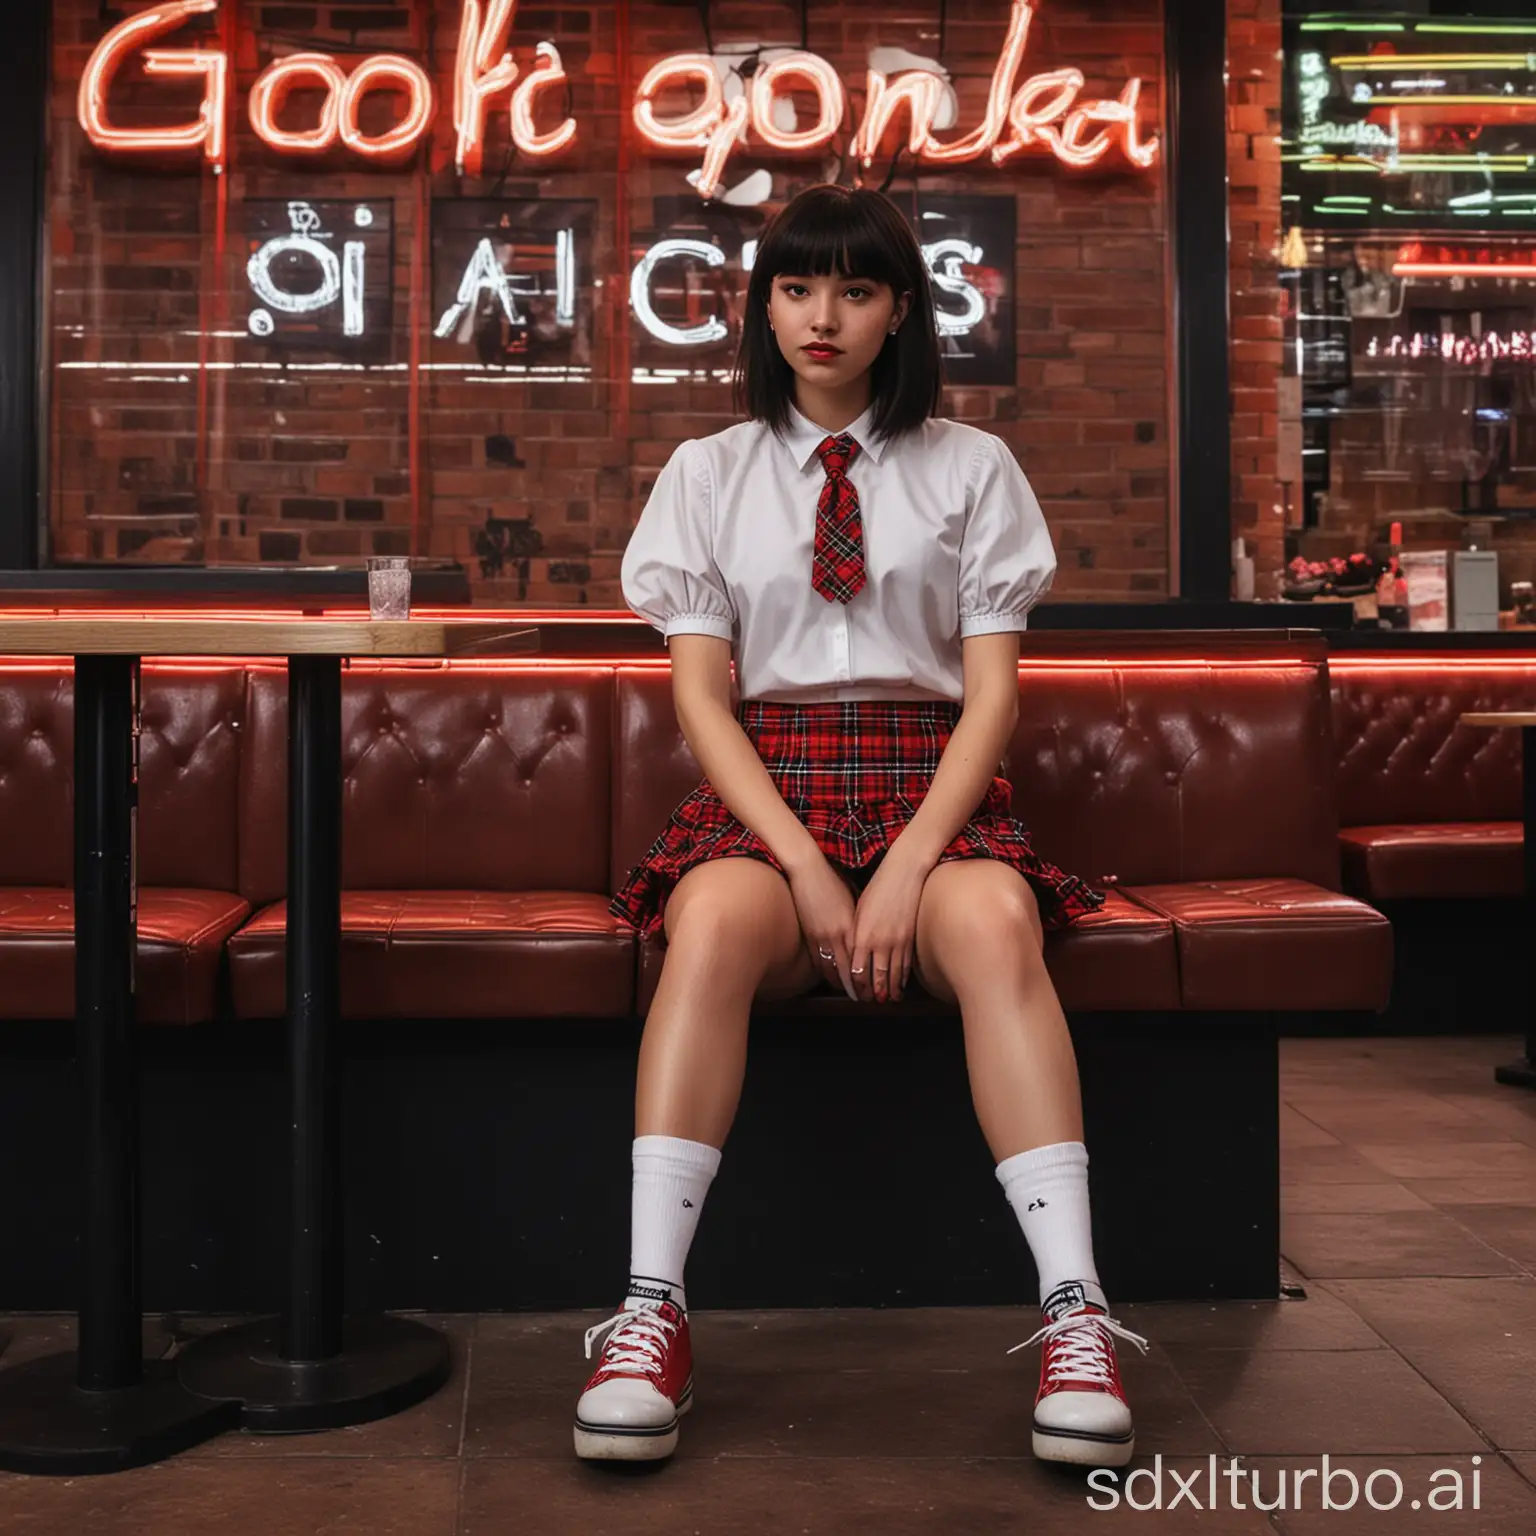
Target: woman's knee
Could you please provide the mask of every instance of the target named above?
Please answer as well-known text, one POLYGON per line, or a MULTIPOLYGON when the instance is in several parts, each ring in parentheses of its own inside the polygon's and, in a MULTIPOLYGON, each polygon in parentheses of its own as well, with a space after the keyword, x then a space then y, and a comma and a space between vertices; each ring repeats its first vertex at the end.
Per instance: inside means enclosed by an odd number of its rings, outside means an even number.
POLYGON ((790 962, 801 945, 798 917, 786 879, 765 861, 745 856, 733 856, 710 860, 685 874, 666 900, 664 922, 669 950, 680 946, 704 960, 740 966, 744 973, 759 975, 790 962))
POLYGON ((969 981, 989 979, 998 973, 1000 957, 1008 956, 1031 971, 1043 968, 1043 935, 1037 901, 1025 877, 1011 867, 993 860, 953 860, 938 864, 925 885, 918 913, 916 948, 923 962, 923 987, 952 1002, 969 981))

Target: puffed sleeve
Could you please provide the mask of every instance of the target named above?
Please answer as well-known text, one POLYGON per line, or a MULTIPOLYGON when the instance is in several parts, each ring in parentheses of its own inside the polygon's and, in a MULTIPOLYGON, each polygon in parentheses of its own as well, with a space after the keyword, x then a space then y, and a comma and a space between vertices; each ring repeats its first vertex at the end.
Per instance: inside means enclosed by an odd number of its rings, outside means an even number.
POLYGON ((733 640, 737 617, 713 555, 711 532, 711 488, 703 456, 694 442, 684 441, 662 469, 628 543, 621 564, 621 588, 628 607, 668 637, 681 633, 702 634, 733 640))
POLYGON ((1027 613, 1051 587, 1057 564, 1053 543, 1037 499, 1008 445, 989 433, 984 435, 975 452, 967 482, 967 513, 960 554, 959 609, 961 638, 990 633, 1027 629, 1027 613))

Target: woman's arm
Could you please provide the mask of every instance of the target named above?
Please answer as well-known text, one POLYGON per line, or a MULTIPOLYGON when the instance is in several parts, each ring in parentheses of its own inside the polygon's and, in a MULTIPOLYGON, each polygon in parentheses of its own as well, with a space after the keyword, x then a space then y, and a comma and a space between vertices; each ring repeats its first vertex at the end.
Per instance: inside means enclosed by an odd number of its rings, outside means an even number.
POLYGON ((670 640, 674 705, 683 735, 710 784, 732 815, 765 843, 786 871, 792 874, 810 862, 824 857, 813 837, 783 799, 756 750, 737 719, 732 705, 731 643, 709 635, 677 634, 670 640))
POLYGON ((912 860, 925 869, 933 869, 944 850, 979 807, 999 767, 1017 722, 1019 706, 1019 636, 1015 631, 968 637, 962 643, 966 695, 962 713, 943 752, 928 792, 906 828, 892 841, 891 854, 912 860))

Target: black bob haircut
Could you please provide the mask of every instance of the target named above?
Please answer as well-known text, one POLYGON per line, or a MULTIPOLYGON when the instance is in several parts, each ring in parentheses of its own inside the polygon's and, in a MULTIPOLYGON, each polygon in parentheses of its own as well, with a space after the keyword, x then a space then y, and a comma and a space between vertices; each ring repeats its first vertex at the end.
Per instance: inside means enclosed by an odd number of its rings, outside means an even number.
POLYGON ((781 434, 787 426, 794 397, 794 371, 781 353, 769 324, 768 305, 774 279, 780 275, 861 277, 888 285, 896 296, 911 294, 910 309, 895 334, 887 338, 871 369, 872 433, 893 438, 918 427, 939 410, 943 383, 931 280, 912 229, 893 203, 878 191, 823 184, 802 190, 773 217, 764 233, 750 276, 741 339, 734 373, 737 408, 781 434))

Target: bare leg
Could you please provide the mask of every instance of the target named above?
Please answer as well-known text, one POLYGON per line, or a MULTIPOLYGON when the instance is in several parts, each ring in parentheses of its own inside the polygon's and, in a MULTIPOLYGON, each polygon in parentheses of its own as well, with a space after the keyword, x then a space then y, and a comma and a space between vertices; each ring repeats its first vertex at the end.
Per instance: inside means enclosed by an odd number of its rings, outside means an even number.
POLYGON ((805 949, 792 896, 784 877, 766 863, 745 856, 713 860, 688 872, 669 896, 665 915, 668 947, 660 981, 648 1012, 640 1050, 636 1098, 636 1135, 667 1135, 721 1148, 735 1117, 745 1072, 750 1012, 755 996, 791 996, 812 987, 818 978, 805 949))
POLYGON ((1083 1139, 1080 1084, 1071 1036, 1043 958, 1043 933, 1034 896, 1022 878, 1005 866, 978 860, 940 864, 929 876, 919 914, 917 959, 924 989, 960 1007, 974 1107, 985 1137, 996 1162, 1036 1147, 1083 1139))

